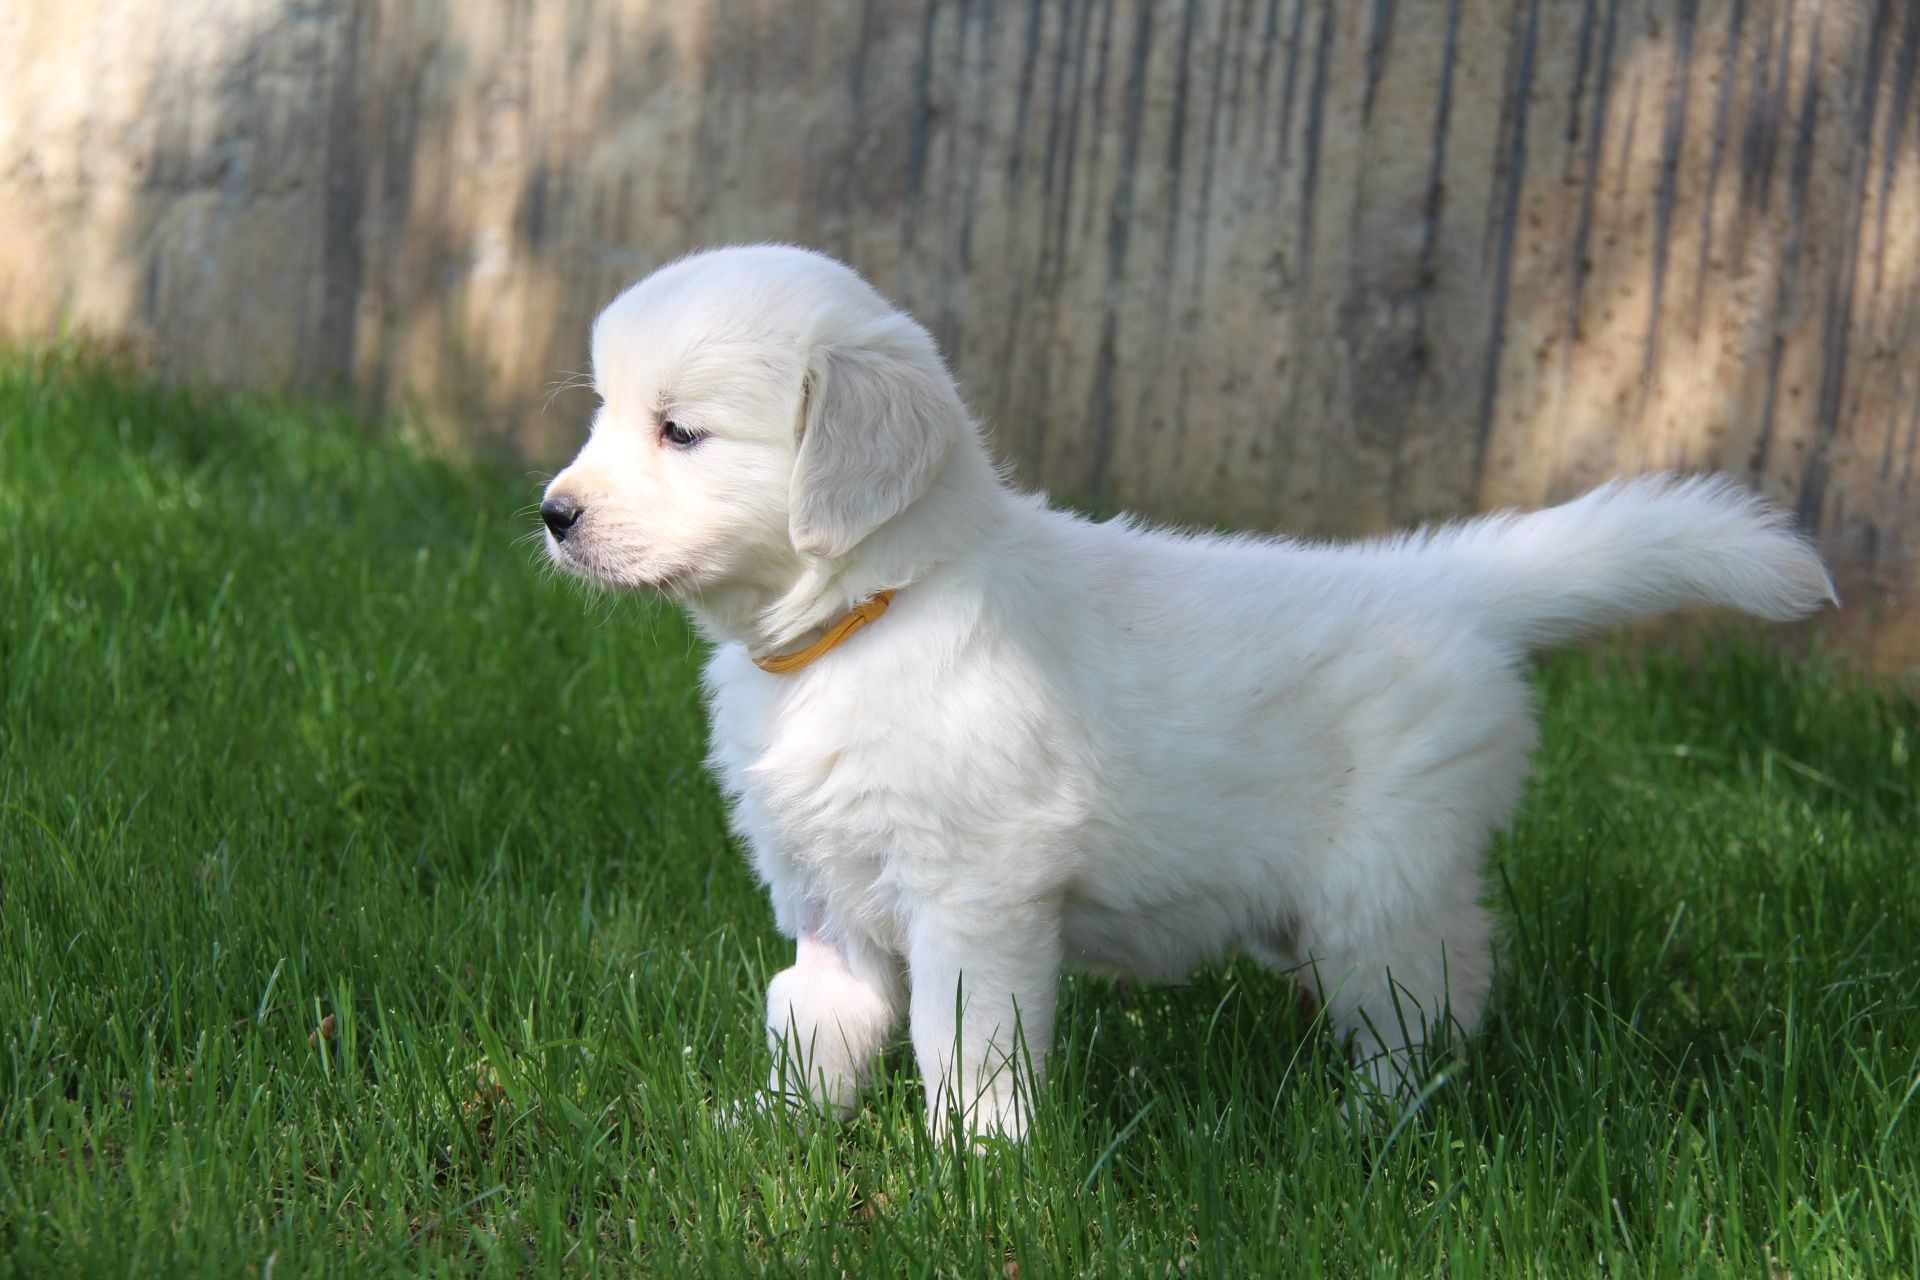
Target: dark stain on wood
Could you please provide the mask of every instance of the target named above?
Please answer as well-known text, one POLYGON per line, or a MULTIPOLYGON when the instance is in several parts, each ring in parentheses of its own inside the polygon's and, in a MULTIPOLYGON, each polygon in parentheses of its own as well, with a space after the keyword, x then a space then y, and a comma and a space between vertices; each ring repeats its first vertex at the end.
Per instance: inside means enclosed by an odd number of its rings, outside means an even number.
MULTIPOLYGON (((1806 228, 1807 198, 1819 109, 1822 28, 1817 20, 1813 28, 1805 70, 1789 179, 1788 205, 1792 227, 1778 272, 1779 286, 1773 316, 1773 332, 1767 360, 1766 392, 1759 435, 1748 467, 1756 475, 1766 467, 1777 426, 1781 379, 1788 333, 1801 301, 1802 259, 1806 228)), ((1791 60, 1791 43, 1782 48, 1782 72, 1791 60)))
POLYGON ((927 0, 921 17, 919 49, 915 78, 918 87, 909 134, 904 182, 903 221, 902 238, 907 249, 911 252, 920 224, 929 139, 933 120, 932 81, 933 52, 939 7, 936 0, 927 0))
POLYGON ((1112 383, 1117 362, 1118 314, 1113 288, 1125 275, 1133 217, 1133 191, 1138 165, 1153 28, 1153 5, 1144 3, 1138 9, 1128 75, 1123 92, 1124 106, 1123 143, 1107 231, 1107 277, 1110 287, 1092 371, 1088 426, 1090 439, 1085 487, 1092 500, 1101 502, 1107 493, 1108 472, 1113 448, 1115 401, 1112 383))
POLYGON ((1566 331, 1568 352, 1581 336, 1581 308, 1586 282, 1591 270, 1590 253, 1596 191, 1600 178, 1607 119, 1613 80, 1612 70, 1620 0, 1607 0, 1595 90, 1595 106, 1587 140, 1586 159, 1581 185, 1578 211, 1569 259, 1570 285, 1566 331))
POLYGON ((1362 123, 1371 122, 1379 84, 1387 62, 1392 36, 1395 12, 1395 0, 1373 0, 1365 68, 1365 87, 1362 106, 1362 123))
POLYGON ((1524 15, 1514 87, 1506 103, 1512 118, 1505 159, 1506 175, 1499 216, 1498 246, 1494 262, 1493 313, 1472 453, 1471 473, 1476 494, 1484 490, 1505 346, 1516 229, 1527 160, 1527 128, 1532 89, 1540 0, 1528 0, 1524 15))
POLYGON ((1178 236, 1181 229, 1180 206, 1185 189, 1183 184, 1187 127, 1187 114, 1191 89, 1191 56, 1198 6, 1193 4, 1181 5, 1182 17, 1175 59, 1175 81, 1163 168, 1167 176, 1165 222, 1162 234, 1162 250, 1159 268, 1164 288, 1172 276, 1178 236))
POLYGON ((1719 83, 1709 141, 1710 150, 1704 194, 1700 200, 1699 243, 1690 324, 1696 342, 1700 336, 1714 240, 1714 212, 1720 177, 1726 152, 1747 0, 1732 0, 1729 9, 1726 43, 1719 74, 1719 83))
POLYGON ((1641 373, 1643 395, 1656 376, 1660 339, 1661 313, 1666 281, 1678 182, 1693 73, 1692 63, 1697 0, 1678 0, 1675 11, 1675 62, 1670 83, 1667 115, 1662 135, 1661 171, 1655 203, 1655 232, 1652 253, 1649 309, 1643 351, 1641 373))
POLYGON ((1328 71, 1333 52, 1336 5, 1323 8, 1317 41, 1304 147, 1304 171, 1301 182, 1301 209, 1298 238, 1302 282, 1306 280, 1313 270, 1314 228, 1318 205, 1322 134, 1325 120, 1328 71))
MULTIPOLYGON (((1298 67, 1304 37, 1306 13, 1310 0, 1295 0, 1287 46, 1282 89, 1282 108, 1279 125, 1278 177, 1283 177, 1289 167, 1298 67)), ((1326 22, 1331 20, 1331 12, 1323 10, 1326 22)))

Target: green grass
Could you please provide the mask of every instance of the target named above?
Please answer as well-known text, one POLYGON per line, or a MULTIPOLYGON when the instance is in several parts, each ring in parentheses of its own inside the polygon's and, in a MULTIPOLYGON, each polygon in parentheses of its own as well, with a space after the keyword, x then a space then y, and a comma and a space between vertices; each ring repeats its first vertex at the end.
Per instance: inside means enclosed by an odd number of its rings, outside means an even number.
POLYGON ((1286 983, 1240 964, 1153 992, 1069 979, 1057 1052, 1030 1145, 968 1156, 929 1145, 905 1056, 855 1121, 806 1133, 715 1118, 761 1079, 760 991, 784 952, 702 769, 696 642, 672 612, 554 583, 524 544, 531 478, 438 457, 332 410, 156 387, 82 356, 0 358, 0 1273, 23 1275, 504 1273, 1019 1275, 1912 1275, 1920 1273, 1920 713, 1910 695, 1737 642, 1681 658, 1555 660, 1539 679, 1546 734, 1529 800, 1493 853, 1491 891, 1511 924, 1487 1032, 1411 1125, 1354 1134, 1339 1123, 1340 1055, 1286 983))

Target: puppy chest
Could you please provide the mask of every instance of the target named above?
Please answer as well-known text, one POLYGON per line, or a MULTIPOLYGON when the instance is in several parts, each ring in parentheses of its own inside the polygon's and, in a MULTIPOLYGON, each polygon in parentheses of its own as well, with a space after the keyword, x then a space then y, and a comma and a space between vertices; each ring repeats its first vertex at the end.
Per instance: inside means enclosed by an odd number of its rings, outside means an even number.
POLYGON ((871 721, 852 727, 788 721, 769 734, 723 738, 716 731, 714 761, 736 803, 736 823, 755 846, 755 856, 802 871, 822 890, 871 905, 899 897, 942 893, 984 876, 998 883, 1031 879, 1037 887, 1063 871, 1059 858, 1040 856, 1041 849, 1061 849, 1081 810, 1070 798, 1082 792, 1050 761, 1016 743, 981 744, 937 720, 904 724, 871 721))

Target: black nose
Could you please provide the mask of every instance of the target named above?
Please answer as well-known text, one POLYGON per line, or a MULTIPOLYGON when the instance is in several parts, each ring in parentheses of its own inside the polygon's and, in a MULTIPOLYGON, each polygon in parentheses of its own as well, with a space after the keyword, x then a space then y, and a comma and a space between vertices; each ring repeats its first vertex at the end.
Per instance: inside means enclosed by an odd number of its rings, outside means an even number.
POLYGON ((570 531, 578 522, 584 511, 584 507, 568 497, 551 497, 542 502, 540 509, 541 517, 547 529, 556 540, 564 541, 570 531))

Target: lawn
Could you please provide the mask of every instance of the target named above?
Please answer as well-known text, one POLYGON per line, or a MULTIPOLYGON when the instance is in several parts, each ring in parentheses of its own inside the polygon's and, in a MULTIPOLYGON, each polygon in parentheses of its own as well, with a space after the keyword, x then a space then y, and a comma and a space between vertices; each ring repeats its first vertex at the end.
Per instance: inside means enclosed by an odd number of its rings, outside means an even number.
POLYGON ((853 1122, 801 1132, 726 1115, 763 1075, 759 994, 785 952, 701 767, 700 644, 671 610, 552 580, 527 541, 537 481, 522 472, 451 458, 335 408, 158 387, 94 358, 68 353, 0 357, 0 1275, 526 1274, 1916 1276, 1920 1260, 1920 711, 1911 695, 1729 635, 1677 656, 1563 656, 1538 677, 1546 735, 1526 804, 1492 853, 1489 892, 1510 925, 1486 1036, 1439 1076, 1411 1124, 1351 1131, 1340 1122, 1340 1054, 1287 983, 1240 964, 1158 991, 1070 978, 1033 1141, 971 1155, 929 1145, 906 1056, 853 1122))

